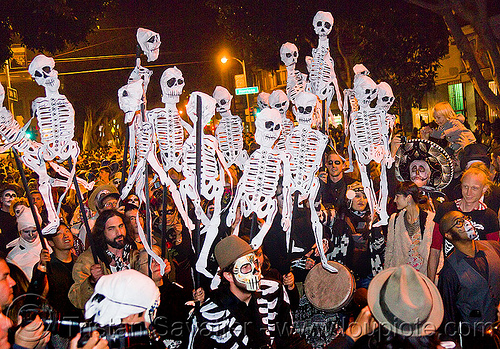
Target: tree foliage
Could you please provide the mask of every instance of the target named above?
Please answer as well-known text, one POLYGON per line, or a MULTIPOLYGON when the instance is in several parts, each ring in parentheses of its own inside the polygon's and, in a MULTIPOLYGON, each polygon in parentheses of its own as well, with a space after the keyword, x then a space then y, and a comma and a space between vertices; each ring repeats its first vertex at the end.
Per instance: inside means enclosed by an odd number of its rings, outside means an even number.
POLYGON ((32 50, 54 53, 65 48, 69 45, 75 45, 85 40, 87 36, 96 26, 98 19, 102 15, 110 0, 20 0, 3 0, 0 5, 0 63, 11 57, 10 47, 13 35, 19 35, 23 45, 32 50))
POLYGON ((483 50, 492 74, 493 79, 498 87, 500 87, 500 79, 498 75, 500 71, 500 42, 495 36, 490 23, 490 16, 498 13, 499 4, 497 0, 434 0, 430 1, 424 0, 407 0, 408 2, 429 10, 442 17, 447 26, 450 33, 453 37, 457 46, 461 53, 462 60, 469 76, 476 90, 486 104, 491 108, 500 113, 500 96, 494 94, 489 87, 488 83, 481 72, 481 65, 478 60, 483 57, 478 57, 472 43, 467 37, 463 29, 464 25, 470 25, 473 29, 479 43, 483 50), (497 8, 492 7, 495 3, 497 8))
MULTIPOLYGON (((343 87, 351 87, 352 67, 357 63, 363 63, 372 73, 373 79, 387 81, 393 88, 395 94, 404 107, 408 107, 419 102, 425 92, 433 88, 438 61, 447 53, 448 41, 448 33, 440 17, 426 10, 398 0, 381 0, 377 1, 355 0, 317 1, 291 0, 284 2, 270 2, 262 0, 234 0, 230 1, 208 0, 208 4, 219 10, 219 24, 223 26, 231 37, 233 44, 255 68, 276 69, 279 65, 279 47, 286 41, 295 43, 299 49, 299 63, 307 55, 311 55, 311 48, 317 45, 317 37, 313 31, 312 22, 315 13, 319 10, 331 12, 335 19, 334 30, 330 35, 330 48, 336 62, 337 74, 343 87)), ((305 65, 297 67, 305 73, 305 65)))

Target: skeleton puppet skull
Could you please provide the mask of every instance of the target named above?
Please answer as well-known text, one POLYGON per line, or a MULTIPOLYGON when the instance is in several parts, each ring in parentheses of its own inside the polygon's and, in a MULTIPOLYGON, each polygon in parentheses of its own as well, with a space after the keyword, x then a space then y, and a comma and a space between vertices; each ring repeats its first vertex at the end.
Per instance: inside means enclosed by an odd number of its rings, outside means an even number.
POLYGON ((258 144, 263 147, 271 148, 279 137, 281 133, 282 129, 282 123, 281 116, 278 110, 274 109, 266 108, 261 111, 258 115, 255 122, 256 130, 255 135, 255 139, 258 144))
POLYGON ((52 92, 56 92, 59 88, 60 84, 58 77, 58 72, 54 69, 55 65, 55 61, 52 57, 48 57, 42 54, 40 54, 33 59, 29 66, 28 70, 30 74, 37 84, 44 87, 48 90, 52 92))
POLYGON ((118 90, 118 96, 120 109, 126 114, 131 112, 134 113, 139 110, 142 102, 143 92, 143 80, 137 80, 129 83, 118 90))
POLYGON ((227 89, 221 86, 216 86, 216 87, 213 93, 213 98, 215 98, 216 102, 216 111, 220 113, 221 114, 227 113, 230 109, 231 103, 233 97, 227 89))
POLYGON ((141 48, 147 57, 148 62, 154 61, 158 58, 159 54, 159 48, 161 43, 159 34, 150 30, 142 28, 138 28, 136 36, 139 44, 141 48))
POLYGON ((301 125, 307 126, 311 126, 314 110, 317 102, 317 98, 314 94, 307 92, 300 92, 296 98, 295 105, 293 108, 293 112, 296 118, 297 122, 301 125))
POLYGON ((330 12, 318 11, 314 17, 313 20, 313 24, 315 33, 320 36, 325 36, 329 35, 332 29, 334 20, 332 15, 330 12))
POLYGON ((195 126, 198 118, 197 111, 197 96, 201 96, 202 108, 202 125, 204 126, 208 124, 215 113, 215 106, 216 102, 214 98, 204 93, 198 91, 191 93, 188 103, 186 107, 186 111, 190 119, 195 126))
POLYGON ((269 98, 270 94, 266 92, 262 92, 258 94, 257 99, 257 104, 260 110, 262 110, 270 107, 269 104, 269 98))
POLYGON ((280 56, 282 61, 287 67, 293 65, 297 63, 298 55, 298 50, 295 44, 287 42, 287 43, 283 44, 280 49, 280 56))
POLYGON ((372 101, 376 98, 377 94, 377 86, 375 82, 369 77, 365 75, 361 74, 357 74, 354 78, 354 88, 355 96, 358 102, 360 108, 365 108, 369 106, 372 101))
POLYGON ((274 90, 269 97, 269 104, 271 108, 276 109, 280 112, 281 115, 284 115, 288 109, 289 105, 289 100, 285 93, 281 90, 274 90))
POLYGON ((381 82, 377 87, 378 88, 377 107, 381 108, 386 111, 390 111, 389 110, 392 105, 394 101, 394 96, 392 90, 392 89, 389 84, 385 82, 381 82))
POLYGON ((178 68, 174 66, 165 70, 162 75, 160 80, 160 84, 162 91, 162 102, 165 103, 170 102, 177 103, 179 102, 179 98, 183 91, 185 85, 185 81, 183 77, 182 73, 178 68))

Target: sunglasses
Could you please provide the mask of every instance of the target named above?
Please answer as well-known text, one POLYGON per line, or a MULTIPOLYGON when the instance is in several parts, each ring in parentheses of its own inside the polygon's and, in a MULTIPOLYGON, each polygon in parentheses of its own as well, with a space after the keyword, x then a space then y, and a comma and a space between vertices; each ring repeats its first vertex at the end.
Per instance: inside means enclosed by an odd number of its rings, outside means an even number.
POLYGON ((17 194, 13 193, 7 193, 3 195, 5 196, 3 197, 16 198, 17 198, 17 194))
POLYGON ((334 161, 330 160, 326 163, 331 166, 332 165, 335 163, 335 165, 341 165, 342 162, 340 160, 336 160, 334 161))

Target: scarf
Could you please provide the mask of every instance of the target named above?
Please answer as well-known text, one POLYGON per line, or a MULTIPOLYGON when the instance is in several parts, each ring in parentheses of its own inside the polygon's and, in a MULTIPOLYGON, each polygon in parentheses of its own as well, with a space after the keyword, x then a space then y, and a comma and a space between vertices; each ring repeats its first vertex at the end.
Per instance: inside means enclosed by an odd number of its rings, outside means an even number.
POLYGON ((107 249, 106 248, 106 253, 109 258, 111 258, 111 260, 115 262, 115 265, 116 271, 120 271, 126 269, 130 269, 130 256, 131 246, 127 244, 128 245, 125 245, 123 253, 123 257, 121 257, 117 256, 107 249))

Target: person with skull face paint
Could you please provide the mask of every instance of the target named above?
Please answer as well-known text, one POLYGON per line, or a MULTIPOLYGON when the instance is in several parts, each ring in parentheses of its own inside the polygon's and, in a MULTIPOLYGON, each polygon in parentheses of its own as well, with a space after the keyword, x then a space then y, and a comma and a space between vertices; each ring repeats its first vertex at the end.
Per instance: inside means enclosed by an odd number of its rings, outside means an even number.
MULTIPOLYGON (((232 235, 220 241, 215 248, 215 256, 220 268, 221 283, 218 288, 211 293, 209 297, 196 313, 195 327, 196 331, 191 337, 190 347, 200 349, 211 348, 313 348, 303 340, 293 330, 288 298, 282 284, 277 281, 262 278, 259 264, 251 246, 239 237, 232 235)), ((327 346, 327 348, 348 348, 354 344, 354 339, 347 336, 340 336, 327 346)))
POLYGON ((462 345, 464 349, 482 347, 492 349, 495 345, 492 337, 485 335, 488 325, 498 320, 497 315, 497 307, 500 301, 500 244, 496 241, 481 241, 475 240, 477 235, 473 223, 460 211, 449 211, 441 219, 439 225, 439 231, 454 247, 453 252, 447 256, 438 281, 438 288, 443 298, 445 334, 456 337, 459 332, 463 340, 462 345))
POLYGON ((434 281, 438 267, 440 257, 441 249, 443 249, 445 258, 450 255, 454 248, 453 244, 446 240, 440 232, 439 223, 445 214, 450 211, 459 211, 467 215, 476 232, 475 240, 499 240, 499 224, 497 214, 483 203, 482 198, 488 189, 490 181, 487 175, 479 168, 473 166, 464 172, 461 182, 462 184, 462 198, 451 202, 444 203, 438 207, 434 220, 435 225, 427 269, 427 273, 430 279, 434 281))
POLYGON ((19 197, 21 192, 20 188, 16 185, 12 184, 7 184, 0 189, 0 220, 2 223, 0 237, 0 251, 7 253, 6 245, 18 237, 17 230, 17 224, 15 216, 11 215, 9 211, 12 202, 15 198, 19 197))

